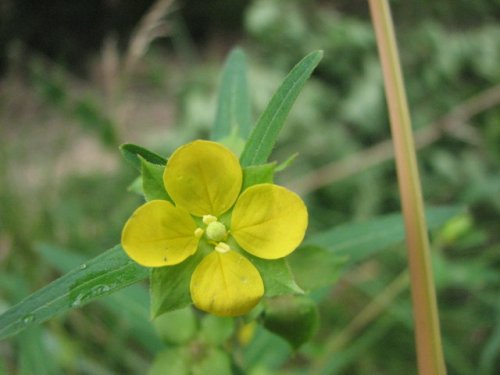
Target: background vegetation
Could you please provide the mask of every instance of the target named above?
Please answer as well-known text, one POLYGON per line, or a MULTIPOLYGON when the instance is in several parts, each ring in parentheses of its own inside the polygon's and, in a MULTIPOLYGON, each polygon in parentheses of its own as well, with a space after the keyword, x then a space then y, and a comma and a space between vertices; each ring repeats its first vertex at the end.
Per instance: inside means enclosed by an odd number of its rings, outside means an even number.
MULTIPOLYGON (((315 49, 324 49, 324 59, 305 88, 289 118, 272 159, 283 161, 298 151, 298 159, 279 176, 279 181, 300 193, 309 204, 311 233, 400 210, 380 69, 366 2, 342 1, 257 0, 253 1, 148 1, 43 1, 9 0, 0 5, 0 312, 84 260, 89 259, 118 243, 122 225, 141 200, 126 190, 136 175, 121 159, 117 146, 125 142, 142 144, 166 156, 184 141, 206 137, 214 118, 218 79, 226 53, 236 45, 243 47, 249 59, 251 93, 255 120, 286 73, 302 56, 315 49)), ((500 171, 500 4, 497 0, 465 1, 400 1, 392 3, 417 142, 425 199, 428 206, 463 205, 463 212, 431 235, 443 337, 449 374, 497 374, 500 369, 500 171)), ((415 361, 405 253, 403 243, 383 251, 344 274, 338 284, 315 297, 320 301, 321 327, 314 340, 293 355, 285 343, 260 329, 242 351, 250 374, 413 374, 415 361), (264 351, 272 339, 274 352, 264 351)), ((146 285, 140 285, 113 299, 88 305, 0 343, 0 374, 146 374, 155 355, 164 345, 148 322, 146 285)))

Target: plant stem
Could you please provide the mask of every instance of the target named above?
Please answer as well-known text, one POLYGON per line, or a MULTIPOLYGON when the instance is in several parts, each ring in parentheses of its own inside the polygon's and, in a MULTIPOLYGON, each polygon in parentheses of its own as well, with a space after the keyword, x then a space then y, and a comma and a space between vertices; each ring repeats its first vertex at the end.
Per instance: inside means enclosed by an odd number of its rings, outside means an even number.
POLYGON ((396 164, 405 225, 412 293, 418 367, 420 375, 445 375, 446 371, 442 348, 436 299, 431 266, 427 228, 424 216, 424 210, 409 112, 399 60, 390 10, 387 0, 369 0, 370 7, 383 73, 396 159, 396 164))

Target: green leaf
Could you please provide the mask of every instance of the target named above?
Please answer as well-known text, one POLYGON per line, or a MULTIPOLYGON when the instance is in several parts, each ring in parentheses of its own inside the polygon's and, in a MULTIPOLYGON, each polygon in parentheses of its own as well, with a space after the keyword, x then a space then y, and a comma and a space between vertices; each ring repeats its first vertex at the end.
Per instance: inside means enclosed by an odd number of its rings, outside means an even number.
POLYGON ((266 164, 251 166, 243 168, 243 174, 242 191, 249 187, 257 184, 268 183, 273 183, 274 179, 274 175, 275 163, 266 164))
POLYGON ((240 162, 243 167, 265 163, 270 155, 279 133, 295 101, 306 82, 320 61, 323 55, 323 51, 316 51, 309 54, 298 63, 287 76, 282 84, 273 96, 270 102, 258 120, 256 125, 251 134, 240 158, 240 162))
POLYGON ((301 294, 305 292, 297 285, 285 258, 274 260, 267 260, 256 257, 246 253, 245 255, 254 265, 259 271, 264 283, 265 289, 265 295, 269 297, 288 294, 301 294))
POLYGON ((340 257, 334 255, 326 249, 318 246, 306 246, 300 247, 286 258, 287 259, 298 284, 302 288, 307 291, 314 290, 334 283, 338 278, 347 259, 346 256, 340 257))
MULTIPOLYGON (((349 223, 315 235, 308 239, 305 243, 316 245, 327 248, 335 254, 339 256, 348 256, 348 264, 360 261, 379 251, 404 240, 405 236, 402 214, 392 214, 379 217, 375 219, 359 223, 349 223)), ((442 225, 448 220, 463 211, 463 208, 458 206, 449 206, 451 207, 430 208, 426 210, 426 217, 429 230, 435 229, 442 225)))
POLYGON ((163 180, 163 174, 166 166, 152 163, 141 157, 140 156, 142 168, 142 186, 145 197, 147 201, 159 199, 160 200, 165 200, 172 201, 165 188, 163 180))
POLYGON ((132 144, 122 144, 119 148, 124 158, 133 166, 140 171, 142 166, 141 161, 141 157, 147 161, 151 163, 161 165, 165 165, 167 161, 165 158, 149 150, 140 146, 132 144))
POLYGON ((263 318, 263 324, 265 328, 287 340, 294 349, 298 348, 303 344, 310 340, 317 330, 319 321, 319 316, 315 302, 304 296, 292 296, 288 295, 267 299, 265 303, 263 318))
MULTIPOLYGON (((96 301, 114 314, 119 315, 121 320, 126 321, 128 336, 136 340, 152 352, 156 352, 157 348, 162 345, 160 340, 154 331, 149 319, 149 292, 145 285, 135 284, 127 287, 103 299, 96 301)), ((49 244, 36 244, 36 251, 53 267, 62 273, 67 272, 85 261, 85 257, 79 253, 71 250, 62 248, 49 244)))
POLYGON ((228 137, 233 134, 244 140, 249 136, 251 129, 251 106, 247 83, 246 71, 247 71, 245 54, 242 50, 237 48, 232 51, 227 59, 222 75, 219 91, 218 104, 217 111, 211 139, 218 141, 228 137))
POLYGON ((107 295, 144 279, 148 276, 149 270, 138 265, 126 255, 120 246, 116 246, 97 257, 73 270, 26 298, 8 310, 0 316, 0 339, 11 336, 34 324, 39 324, 65 311, 82 306, 100 297, 107 295))
POLYGON ((191 305, 190 286, 191 275, 203 256, 202 251, 197 251, 194 255, 177 265, 151 269, 151 283, 150 287, 151 303, 151 309, 152 319, 166 312, 183 308, 191 305))

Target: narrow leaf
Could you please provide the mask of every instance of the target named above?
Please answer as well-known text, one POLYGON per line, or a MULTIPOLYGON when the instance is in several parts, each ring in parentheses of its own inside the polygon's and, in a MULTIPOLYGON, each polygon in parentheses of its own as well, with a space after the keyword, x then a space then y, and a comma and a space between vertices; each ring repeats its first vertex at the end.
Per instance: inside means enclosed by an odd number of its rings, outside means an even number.
POLYGON ((252 132, 243 152, 240 159, 242 166, 247 166, 265 163, 270 155, 279 133, 295 101, 306 82, 320 61, 323 55, 323 51, 316 51, 309 54, 298 63, 287 76, 272 98, 270 102, 260 117, 255 127, 252 132))
POLYGON ((167 160, 163 157, 143 147, 133 144, 122 144, 119 148, 124 158, 133 166, 140 171, 141 169, 141 157, 151 163, 161 165, 165 165, 167 160))
POLYGON ((121 289, 144 279, 149 275, 149 270, 138 265, 129 259, 119 245, 115 247, 73 270, 29 296, 8 310, 0 316, 0 339, 11 336, 34 324, 41 323, 65 311, 82 306, 98 298, 115 292, 121 289))
POLYGON ((216 116, 212 134, 212 139, 218 141, 228 137, 233 133, 244 140, 249 136, 251 129, 251 105, 248 90, 246 71, 247 71, 245 54, 242 50, 237 48, 231 52, 226 62, 222 75, 219 91, 218 104, 216 116))
MULTIPOLYGON (((109 311, 120 316, 127 326, 128 337, 135 339, 151 352, 156 352, 158 347, 162 345, 158 336, 154 331, 149 319, 149 291, 145 285, 135 284, 124 288, 109 296, 98 301, 103 306, 109 311)), ((36 250, 43 258, 49 264, 60 272, 65 274, 85 261, 85 257, 77 252, 52 245, 43 243, 36 245, 36 250)))

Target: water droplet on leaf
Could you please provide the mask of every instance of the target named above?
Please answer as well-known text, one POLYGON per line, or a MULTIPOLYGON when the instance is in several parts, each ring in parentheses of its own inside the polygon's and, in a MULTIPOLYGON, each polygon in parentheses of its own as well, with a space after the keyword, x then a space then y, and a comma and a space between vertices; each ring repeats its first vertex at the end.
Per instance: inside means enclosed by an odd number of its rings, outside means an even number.
POLYGON ((32 323, 35 319, 35 315, 34 314, 31 314, 24 316, 22 320, 23 324, 27 325, 28 324, 32 323))
POLYGON ((75 298, 72 301, 70 306, 74 308, 79 306, 88 300, 92 300, 92 299, 110 291, 113 286, 114 288, 114 285, 110 286, 111 285, 99 284, 87 290, 77 294, 75 298))

